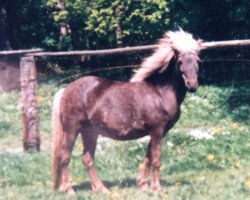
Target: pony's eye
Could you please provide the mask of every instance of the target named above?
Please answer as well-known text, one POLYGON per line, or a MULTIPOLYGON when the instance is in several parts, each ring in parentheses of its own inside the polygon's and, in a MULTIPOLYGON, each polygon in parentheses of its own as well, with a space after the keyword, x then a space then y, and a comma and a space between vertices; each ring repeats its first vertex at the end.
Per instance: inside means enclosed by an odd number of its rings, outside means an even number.
POLYGON ((183 63, 183 61, 182 60, 178 60, 178 64, 180 67, 183 63))

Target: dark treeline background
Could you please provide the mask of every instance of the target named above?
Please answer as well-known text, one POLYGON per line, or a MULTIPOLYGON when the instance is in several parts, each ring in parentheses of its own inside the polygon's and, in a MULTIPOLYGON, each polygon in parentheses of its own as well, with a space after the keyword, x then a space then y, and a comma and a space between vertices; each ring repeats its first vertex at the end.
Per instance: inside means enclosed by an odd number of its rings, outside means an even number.
POLYGON ((118 46, 123 46, 147 44, 152 44, 168 30, 180 27, 205 40, 216 40, 239 39, 250 38, 250 0, 199 0, 117 0, 113 1, 101 0, 26 0, 0 0, 0 6, 1 10, 0 15, 0 25, 1 30, 0 34, 0 46, 1 50, 10 49, 24 49, 38 47, 47 50, 99 49, 110 48, 118 46))
MULTIPOLYGON (((250 0, 190 0, 114 0, 114 1, 102 0, 0 0, 0 50, 39 48, 49 51, 96 49, 101 49, 130 46, 153 44, 168 30, 175 30, 180 27, 187 31, 192 33, 196 38, 200 38, 206 41, 211 41, 241 39, 245 39, 250 38, 250 0)), ((241 70, 237 74, 236 80, 249 80, 249 64, 231 61, 227 62, 228 59, 246 60, 249 56, 249 48, 235 48, 227 50, 212 50, 203 52, 201 56, 204 61, 202 64, 208 66, 202 76, 207 76, 206 82, 223 83, 233 77, 235 78, 235 71, 230 70, 236 66, 240 65, 241 70), (213 72, 217 71, 216 78, 213 72), (212 61, 217 59, 217 63, 212 61)), ((68 69, 75 65, 84 70, 97 67, 102 67, 126 65, 138 64, 145 54, 140 54, 136 55, 125 55, 71 59, 53 60, 53 65, 64 69, 68 69)), ((123 70, 123 75, 119 75, 119 70, 106 72, 105 76, 120 79, 124 76, 125 80, 130 74, 130 69, 123 70)))

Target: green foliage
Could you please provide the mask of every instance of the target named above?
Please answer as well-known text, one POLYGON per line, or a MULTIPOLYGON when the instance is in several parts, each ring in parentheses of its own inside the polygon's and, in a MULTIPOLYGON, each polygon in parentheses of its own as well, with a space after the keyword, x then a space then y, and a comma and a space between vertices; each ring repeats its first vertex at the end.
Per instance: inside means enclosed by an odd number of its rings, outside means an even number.
POLYGON ((161 35, 169 24, 169 19, 168 15, 169 11, 168 4, 167 2, 162 0, 152 1, 133 1, 129 0, 123 1, 118 0, 114 1, 103 1, 101 0, 97 1, 92 1, 93 6, 90 11, 86 29, 93 32, 98 36, 107 37, 114 37, 109 41, 114 44, 115 36, 115 30, 117 26, 121 26, 122 30, 122 36, 124 41, 126 41, 126 44, 134 44, 134 40, 136 37, 136 43, 138 44, 146 42, 146 38, 152 40, 154 40, 161 35))
POLYGON ((15 185, 19 186, 33 184, 38 186, 39 185, 44 185, 49 184, 43 181, 47 179, 48 183, 49 182, 49 177, 50 173, 49 170, 44 171, 40 166, 44 166, 44 168, 49 169, 49 162, 50 162, 48 154, 15 154, 9 154, 5 153, 7 154, 1 154, 1 166, 0 173, 3 178, 1 179, 0 184, 1 188, 10 186, 15 185), (36 174, 34 177, 34 172, 36 172, 36 174), (45 176, 48 178, 44 179, 44 177, 45 176))
POLYGON ((14 21, 12 25, 19 27, 18 33, 12 33, 19 44, 20 48, 40 47, 48 50, 93 49, 107 48, 116 46, 116 30, 119 25, 122 31, 122 38, 124 46, 153 43, 157 39, 167 30, 180 26, 205 40, 215 40, 239 38, 248 38, 250 24, 248 19, 249 15, 247 8, 250 6, 249 1, 245 0, 240 2, 234 0, 210 1, 196 1, 192 0, 188 1, 180 0, 148 0, 144 1, 140 0, 117 0, 113 1, 99 0, 88 1, 80 0, 44 0, 38 1, 34 0, 26 1, 21 2, 19 8, 11 7, 8 12, 16 13, 19 18, 18 22, 14 21), (71 31, 67 36, 67 40, 64 41, 60 32, 60 28, 61 24, 68 25, 71 31))
POLYGON ((144 1, 133 1, 129 0, 123 1, 119 0, 113 1, 95 0, 90 2, 79 0, 71 0, 67 1, 59 0, 41 1, 27 1, 22 5, 21 12, 22 23, 21 28, 22 34, 20 38, 23 46, 26 47, 36 46, 40 43, 39 47, 43 47, 47 49, 65 49, 90 48, 92 49, 113 47, 116 46, 116 29, 119 25, 122 30, 122 38, 126 45, 134 45, 144 43, 151 43, 165 32, 170 23, 169 14, 169 7, 168 2, 164 0, 144 1), (71 34, 68 35, 69 39, 63 47, 59 30, 62 23, 68 24, 71 30, 71 34))
POLYGON ((9 135, 16 136, 17 136, 21 130, 21 121, 19 120, 21 117, 21 115, 20 108, 21 110, 19 98, 20 100, 20 95, 16 92, 12 92, 8 94, 2 93, 0 99, 0 104, 5 106, 1 106, 0 109, 0 138, 3 138, 11 136, 9 135))

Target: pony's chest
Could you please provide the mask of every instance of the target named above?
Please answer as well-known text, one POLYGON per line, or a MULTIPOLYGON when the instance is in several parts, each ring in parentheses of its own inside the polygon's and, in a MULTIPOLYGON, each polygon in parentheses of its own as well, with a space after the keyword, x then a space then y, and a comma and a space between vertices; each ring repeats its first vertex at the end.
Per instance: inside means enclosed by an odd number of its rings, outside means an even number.
POLYGON ((168 92, 162 100, 162 109, 166 116, 168 122, 170 119, 171 121, 176 119, 180 114, 180 105, 179 105, 175 94, 170 92, 168 92))

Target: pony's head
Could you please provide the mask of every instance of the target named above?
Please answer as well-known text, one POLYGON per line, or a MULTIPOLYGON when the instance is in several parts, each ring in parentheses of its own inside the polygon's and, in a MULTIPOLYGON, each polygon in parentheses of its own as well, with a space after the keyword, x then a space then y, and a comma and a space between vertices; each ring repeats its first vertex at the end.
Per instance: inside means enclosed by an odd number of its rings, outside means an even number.
POLYGON ((201 49, 202 40, 195 40, 192 35, 180 29, 179 31, 173 32, 171 31, 166 33, 164 37, 160 40, 159 45, 154 54, 144 60, 142 64, 141 68, 139 68, 130 81, 132 82, 141 81, 146 79, 152 74, 156 71, 166 71, 172 58, 176 58, 176 65, 175 65, 183 80, 187 89, 192 92, 196 90, 198 86, 198 65, 199 59, 198 54, 201 49))
POLYGON ((184 53, 183 53, 178 56, 176 66, 178 71, 181 75, 185 84, 185 85, 189 92, 195 92, 198 86, 198 71, 199 67, 198 64, 199 58, 196 52, 186 52, 184 53))
POLYGON ((184 30, 181 30, 177 32, 170 32, 166 33, 166 37, 171 43, 172 48, 176 53, 177 57, 177 61, 176 63, 177 69, 180 73, 184 81, 185 85, 189 92, 195 92, 198 86, 198 71, 199 67, 198 65, 199 59, 198 54, 201 49, 201 47, 202 41, 193 39, 192 35, 183 31, 184 30))

